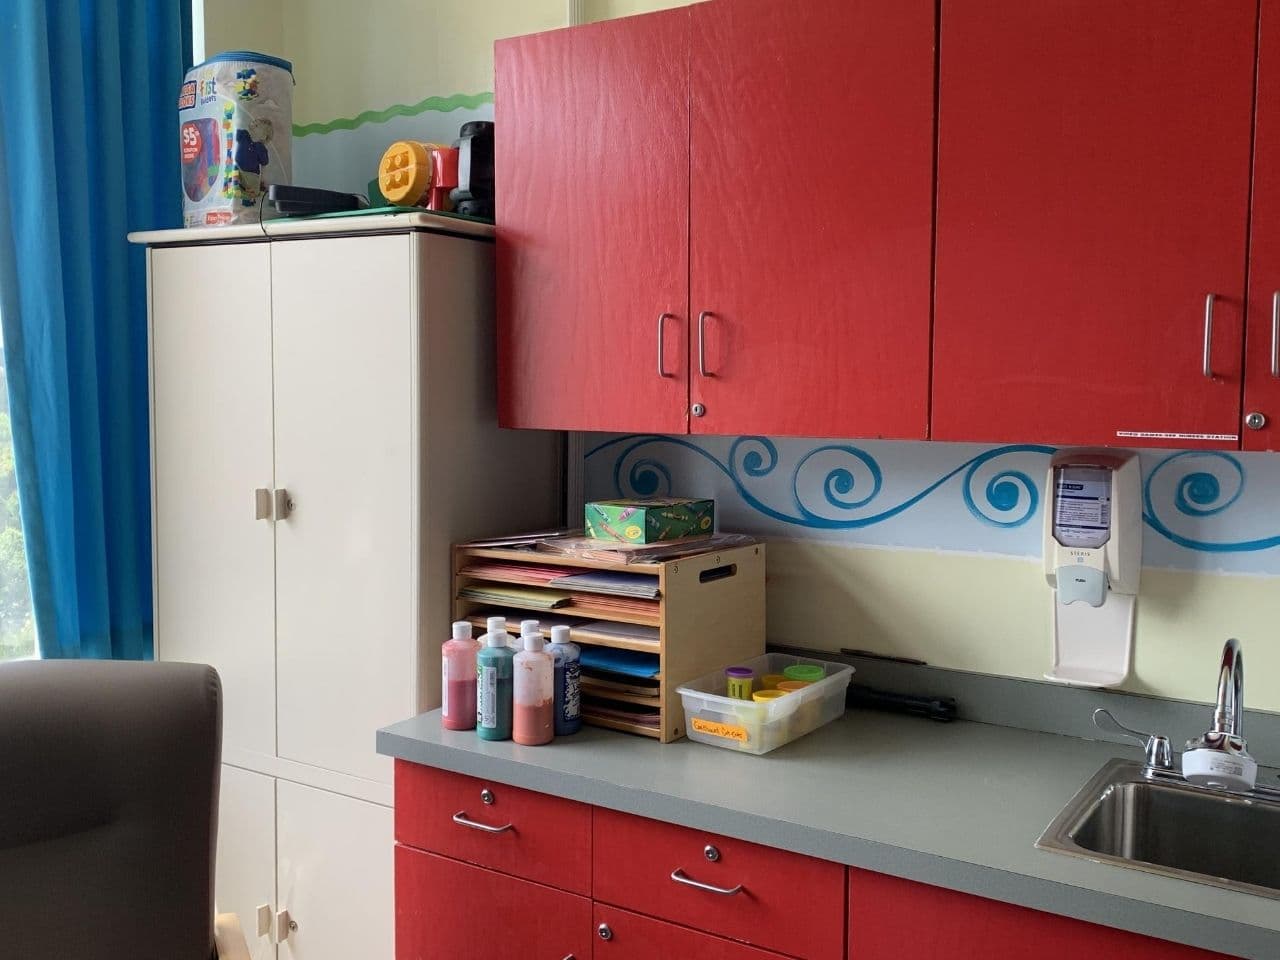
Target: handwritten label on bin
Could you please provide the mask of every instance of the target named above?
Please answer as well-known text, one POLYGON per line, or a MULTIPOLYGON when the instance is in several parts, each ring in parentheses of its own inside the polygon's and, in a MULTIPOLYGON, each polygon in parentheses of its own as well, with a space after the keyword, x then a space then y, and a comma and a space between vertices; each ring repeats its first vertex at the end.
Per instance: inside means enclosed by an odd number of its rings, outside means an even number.
POLYGON ((700 733, 744 743, 748 742, 748 732, 745 727, 702 719, 696 717, 691 719, 690 724, 692 729, 700 733))

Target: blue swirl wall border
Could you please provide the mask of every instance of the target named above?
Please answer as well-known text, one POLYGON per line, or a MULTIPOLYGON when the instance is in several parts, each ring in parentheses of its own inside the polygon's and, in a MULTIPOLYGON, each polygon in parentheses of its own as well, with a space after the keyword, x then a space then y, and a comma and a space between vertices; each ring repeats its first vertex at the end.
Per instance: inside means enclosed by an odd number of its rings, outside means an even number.
MULTIPOLYGON (((999 465, 1006 457, 1032 455, 1051 456, 1057 448, 1032 443, 993 447, 956 466, 911 495, 890 504, 877 504, 885 490, 884 468, 869 451, 846 442, 828 442, 813 447, 798 459, 789 479, 790 503, 770 503, 751 486, 773 475, 782 463, 776 443, 764 436, 736 437, 723 460, 690 439, 658 435, 628 435, 608 439, 587 452, 586 459, 607 455, 613 457, 612 480, 615 496, 656 496, 673 492, 672 469, 650 450, 668 447, 691 452, 728 480, 745 505, 767 519, 800 528, 827 531, 856 530, 880 524, 905 513, 959 478, 960 499, 970 515, 987 526, 1008 531, 1025 526, 1038 512, 1043 496, 1040 483, 1021 469, 999 465)), ((1238 503, 1246 488, 1246 471, 1238 458, 1224 452, 1185 451, 1168 455, 1147 470, 1143 485, 1143 520, 1149 529, 1180 548, 1205 553, 1247 553, 1280 548, 1280 532, 1243 540, 1217 541, 1175 530, 1173 519, 1160 513, 1167 507, 1194 525, 1220 515, 1238 503), (1173 490, 1167 501, 1158 494, 1173 490)))

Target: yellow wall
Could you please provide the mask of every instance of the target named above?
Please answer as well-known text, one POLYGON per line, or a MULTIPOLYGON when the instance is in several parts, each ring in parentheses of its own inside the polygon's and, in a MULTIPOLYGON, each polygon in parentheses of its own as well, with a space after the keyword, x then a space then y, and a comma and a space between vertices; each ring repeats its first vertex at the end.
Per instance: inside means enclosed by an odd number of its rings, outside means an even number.
MULTIPOLYGON (((292 114, 296 124, 321 122, 436 96, 493 90, 493 42, 497 39, 565 26, 567 6, 563 0, 240 0, 205 0, 206 53, 229 49, 252 49, 293 60, 296 82, 292 114)), ((690 0, 586 0, 584 11, 590 21, 684 5, 690 0)))
MULTIPOLYGON (((1040 559, 908 549, 855 547, 803 540, 770 540, 768 547, 768 635, 771 641, 833 651, 846 647, 921 659, 937 667, 1039 680, 1050 665, 1050 596, 1040 559)), ((1248 707, 1280 712, 1280 644, 1275 641, 1280 618, 1280 582, 1274 577, 1149 568, 1143 568, 1136 620, 1133 673, 1123 688, 1133 692, 1208 702, 1215 696, 1217 670, 1226 624, 1247 650, 1250 670, 1248 707)))

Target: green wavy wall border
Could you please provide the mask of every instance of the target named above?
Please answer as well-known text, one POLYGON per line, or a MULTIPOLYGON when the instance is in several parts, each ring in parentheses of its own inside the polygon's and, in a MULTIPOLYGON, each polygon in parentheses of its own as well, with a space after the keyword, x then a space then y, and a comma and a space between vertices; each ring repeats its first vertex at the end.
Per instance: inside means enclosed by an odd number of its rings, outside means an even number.
POLYGON ((431 96, 413 105, 395 104, 385 109, 364 111, 353 118, 340 118, 329 121, 292 125, 293 136, 297 138, 343 130, 352 130, 369 123, 383 123, 395 117, 411 117, 427 112, 450 112, 460 109, 475 109, 482 105, 492 103, 495 97, 491 91, 472 94, 460 93, 445 97, 431 96))

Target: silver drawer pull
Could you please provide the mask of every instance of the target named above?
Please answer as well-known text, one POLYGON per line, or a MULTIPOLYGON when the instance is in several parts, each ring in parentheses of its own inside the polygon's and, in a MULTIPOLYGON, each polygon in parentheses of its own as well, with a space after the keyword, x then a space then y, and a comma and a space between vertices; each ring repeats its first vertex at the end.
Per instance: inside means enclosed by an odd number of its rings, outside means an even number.
POLYGON ((1270 368, 1272 377, 1280 380, 1280 290, 1273 293, 1272 303, 1270 368))
POLYGON ((711 311, 704 311, 699 314, 697 322, 698 346, 698 366, 700 376, 706 378, 713 375, 707 370, 705 343, 705 322, 708 316, 712 316, 711 311))
POLYGON ((1203 374, 1206 379, 1214 379, 1212 367, 1212 350, 1213 318, 1216 295, 1210 292, 1206 297, 1204 310, 1203 351, 1203 374))
POLYGON ((657 365, 658 375, 663 378, 669 378, 674 375, 666 372, 664 366, 665 340, 664 336, 665 330, 665 321, 669 319, 674 319, 674 315, 670 313, 664 312, 659 314, 657 322, 657 365))
POLYGON ((509 823, 501 826, 490 826, 475 821, 466 816, 465 811, 461 811, 453 815, 452 819, 454 823, 473 829, 487 833, 496 834, 505 832, 513 829, 513 824, 509 823))
POLYGON ((700 882, 692 879, 685 875, 682 869, 676 868, 671 874, 671 879, 675 882, 708 892, 723 895, 735 895, 743 891, 743 885, 739 884, 731 888, 724 888, 700 882))

